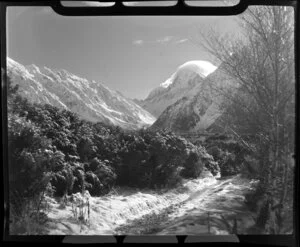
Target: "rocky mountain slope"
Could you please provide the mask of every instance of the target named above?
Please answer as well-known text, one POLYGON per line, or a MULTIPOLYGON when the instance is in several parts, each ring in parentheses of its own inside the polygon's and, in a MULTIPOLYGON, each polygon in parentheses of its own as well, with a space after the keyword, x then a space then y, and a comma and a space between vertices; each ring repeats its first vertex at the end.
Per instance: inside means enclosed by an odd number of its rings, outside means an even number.
MULTIPOLYGON (((182 77, 182 85, 192 85, 192 87, 185 87, 190 90, 182 91, 182 93, 175 102, 166 107, 159 116, 157 120, 150 128, 153 129, 168 129, 180 133, 185 133, 202 132, 206 130, 216 122, 225 110, 223 106, 224 100, 224 93, 233 85, 231 79, 226 77, 220 68, 214 71, 214 72, 203 78, 197 72, 197 68, 192 68, 194 73, 194 77, 188 76, 182 77)), ((189 67, 189 72, 191 71, 189 67)))
POLYGON ((62 109, 67 109, 76 113, 84 119, 94 122, 100 121, 108 124, 112 124, 118 126, 128 129, 135 129, 150 125, 155 121, 155 117, 135 103, 118 92, 112 90, 100 83, 95 81, 88 81, 87 79, 81 78, 65 70, 56 70, 45 67, 40 68, 35 65, 24 66, 8 57, 7 60, 7 68, 8 74, 12 79, 15 84, 19 84, 19 91, 22 96, 26 97, 29 101, 39 103, 52 105, 62 109))
POLYGON ((205 61, 189 61, 178 67, 178 68, 173 75, 158 87, 151 91, 147 98, 141 101, 135 101, 156 117, 159 117, 164 110, 169 106, 173 104, 178 100, 185 96, 189 97, 189 95, 193 92, 195 87, 203 82, 206 77, 216 69, 216 67, 210 63, 205 61))

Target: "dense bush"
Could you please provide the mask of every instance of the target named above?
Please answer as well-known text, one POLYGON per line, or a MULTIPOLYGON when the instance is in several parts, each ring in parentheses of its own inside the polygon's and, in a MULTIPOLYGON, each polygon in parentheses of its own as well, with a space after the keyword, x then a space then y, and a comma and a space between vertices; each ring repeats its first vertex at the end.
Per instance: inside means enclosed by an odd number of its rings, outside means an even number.
POLYGON ((8 145, 9 155, 8 159, 9 179, 9 184, 11 204, 17 214, 21 213, 25 202, 27 198, 33 198, 43 192, 47 187, 50 169, 52 156, 51 158, 47 153, 47 149, 51 147, 51 142, 42 136, 40 134, 40 130, 33 124, 21 117, 17 117, 9 115, 8 118, 8 145))
POLYGON ((85 189, 87 189, 92 196, 98 196, 102 194, 103 194, 103 185, 100 181, 99 179, 93 172, 89 171, 85 173, 87 174, 86 175, 85 180, 86 182, 85 189))
POLYGON ((51 173, 50 183, 54 189, 54 195, 59 196, 80 192, 86 189, 93 195, 98 196, 109 192, 115 184, 143 188, 160 188, 174 186, 183 178, 197 178, 205 167, 215 175, 218 171, 218 165, 203 147, 194 145, 183 138, 177 136, 173 133, 165 131, 153 132, 145 130, 135 131, 125 131, 118 127, 110 126, 100 123, 92 123, 81 119, 75 114, 66 110, 61 110, 50 105, 32 104, 17 95, 17 89, 12 91, 9 103, 10 119, 9 123, 10 133, 9 137, 11 153, 10 161, 13 162, 11 169, 19 170, 10 176, 13 181, 17 180, 21 190, 30 187, 31 182, 38 181, 44 176, 45 171, 51 173))
POLYGON ((73 189, 73 193, 82 192, 84 191, 85 187, 85 173, 83 169, 79 166, 77 166, 73 168, 74 182, 73 189))
POLYGON ((210 171, 212 175, 216 176, 216 175, 220 174, 220 168, 218 162, 215 161, 213 157, 214 156, 212 156, 205 152, 202 156, 201 159, 203 163, 205 168, 209 171, 210 171))
POLYGON ((200 175, 202 171, 204 166, 199 156, 196 152, 191 152, 185 162, 184 167, 184 168, 181 173, 183 177, 191 178, 195 178, 199 176, 200 175))
POLYGON ((129 183, 132 186, 156 188, 168 186, 171 183, 175 184, 175 181, 179 181, 179 171, 187 157, 186 150, 183 148, 187 145, 181 139, 170 133, 156 133, 142 131, 134 135, 123 136, 126 144, 121 150, 120 155, 120 164, 117 169, 118 177, 118 183, 123 184, 129 183))
POLYGON ((73 192, 73 188, 75 180, 73 173, 72 168, 69 164, 66 164, 64 168, 60 171, 55 173, 54 174, 52 178, 51 183, 54 186, 55 190, 55 195, 60 196, 62 196, 66 194, 70 194, 73 192))
POLYGON ((221 176, 228 176, 237 174, 243 172, 245 172, 245 168, 247 168, 247 164, 250 164, 245 162, 247 155, 249 158, 249 151, 231 137, 229 135, 226 139, 224 135, 216 135, 210 137, 205 141, 205 145, 209 154, 213 156, 214 160, 218 162, 220 169, 221 176))
POLYGON ((103 184, 102 193, 103 194, 108 193, 110 190, 114 185, 116 181, 116 178, 117 176, 112 168, 108 166, 103 162, 99 162, 99 164, 95 170, 94 169, 94 173, 102 184, 103 184))

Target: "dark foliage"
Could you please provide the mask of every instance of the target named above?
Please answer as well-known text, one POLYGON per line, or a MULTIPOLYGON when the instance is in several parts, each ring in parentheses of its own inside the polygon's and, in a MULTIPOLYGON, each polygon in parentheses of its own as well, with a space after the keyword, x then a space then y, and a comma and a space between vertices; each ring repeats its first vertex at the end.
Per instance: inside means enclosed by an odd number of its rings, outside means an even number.
POLYGON ((245 167, 249 164, 245 162, 247 156, 249 157, 250 152, 231 136, 219 135, 217 134, 210 137, 206 140, 204 145, 207 149, 207 152, 213 156, 214 160, 218 162, 220 168, 221 176, 229 176, 241 173, 241 172, 245 171, 245 167))
MULTIPOLYGON (((100 123, 93 123, 82 120, 75 114, 66 110, 61 110, 50 105, 33 104, 24 99, 17 94, 17 87, 12 87, 10 83, 9 112, 9 140, 11 169, 10 174, 13 190, 17 190, 26 198, 35 192, 28 190, 36 182, 41 181, 45 174, 50 174, 50 182, 54 190, 54 195, 61 197, 67 194, 81 192, 86 189, 94 196, 98 196, 108 193, 115 184, 143 188, 161 188, 175 186, 183 178, 195 178, 199 176, 205 166, 214 174, 218 173, 219 168, 212 158, 203 147, 193 145, 185 139, 177 136, 173 133, 168 131, 152 132, 147 130, 131 131, 125 131, 118 127, 110 126, 100 123)), ((47 185, 43 185, 38 188, 41 190, 47 185)))

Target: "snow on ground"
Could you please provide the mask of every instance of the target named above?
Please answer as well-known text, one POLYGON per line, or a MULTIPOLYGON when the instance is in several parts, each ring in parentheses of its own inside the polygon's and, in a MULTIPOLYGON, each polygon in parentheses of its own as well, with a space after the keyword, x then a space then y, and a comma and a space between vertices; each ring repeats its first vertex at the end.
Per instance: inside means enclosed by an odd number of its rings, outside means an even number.
POLYGON ((87 224, 83 224, 82 226, 76 221, 72 212, 72 206, 69 202, 64 209, 60 204, 54 200, 49 201, 51 210, 48 216, 50 220, 47 227, 50 235, 70 235, 74 234, 89 235, 98 235, 113 234, 115 228, 130 221, 151 213, 157 213, 173 204, 176 204, 188 199, 191 194, 204 188, 209 187, 217 183, 217 180, 213 177, 206 177, 206 178, 190 180, 185 181, 182 187, 170 190, 164 193, 158 194, 152 191, 145 191, 139 192, 128 189, 122 191, 118 194, 109 195, 100 197, 89 197, 90 209, 90 219, 87 224))
MULTIPOLYGON (((146 191, 141 191, 125 188, 121 189, 116 193, 100 197, 90 197, 87 192, 84 202, 89 198, 90 208, 90 219, 84 224, 79 224, 72 212, 72 206, 70 202, 64 207, 54 200, 50 201, 51 209, 49 215, 50 221, 47 227, 49 234, 56 235, 105 235, 116 234, 120 226, 132 225, 137 220, 145 216, 153 214, 158 215, 174 204, 174 208, 168 214, 167 220, 156 222, 159 230, 156 234, 160 235, 177 234, 186 234, 199 235, 208 233, 207 220, 207 213, 210 212, 211 222, 210 234, 229 234, 228 230, 222 221, 221 214, 226 216, 238 213, 240 218, 238 223, 244 227, 250 224, 249 219, 242 216, 248 213, 243 206, 244 193, 253 186, 251 181, 237 176, 223 180, 218 180, 214 177, 210 176, 206 177, 192 180, 185 180, 181 187, 164 192, 158 193, 150 190, 146 191)), ((76 194, 77 198, 80 198, 80 194, 76 194)), ((134 234, 129 231, 128 234, 134 234)))
POLYGON ((210 234, 215 234, 219 235, 230 234, 230 229, 226 226, 228 222, 233 227, 233 220, 236 216, 238 225, 238 230, 241 234, 247 228, 253 224, 253 220, 250 213, 244 205, 244 193, 252 189, 256 181, 250 181, 239 176, 235 176, 224 180, 219 180, 215 186, 203 188, 203 189, 191 194, 189 198, 183 203, 183 205, 169 215, 169 219, 160 226, 162 230, 156 234, 163 235, 174 234, 178 235, 183 234, 194 235, 209 234, 208 229, 208 214, 209 212, 210 224, 210 234), (227 220, 224 221, 223 216, 227 220))

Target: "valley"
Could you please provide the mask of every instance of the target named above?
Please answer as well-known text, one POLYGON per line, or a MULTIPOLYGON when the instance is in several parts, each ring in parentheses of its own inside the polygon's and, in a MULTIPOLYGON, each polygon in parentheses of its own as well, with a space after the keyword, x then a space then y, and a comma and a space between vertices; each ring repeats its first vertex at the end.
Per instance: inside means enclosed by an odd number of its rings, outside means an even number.
POLYGON ((271 232, 290 232, 291 214, 291 195, 284 201, 288 190, 292 191, 293 185, 292 177, 293 161, 285 159, 285 168, 277 171, 277 189, 273 190, 281 196, 281 202, 266 197, 260 186, 264 186, 267 161, 263 158, 267 149, 264 132, 257 134, 258 124, 254 118, 248 119, 248 112, 241 111, 241 104, 228 100, 227 96, 235 98, 242 96, 246 103, 253 102, 252 98, 244 95, 244 88, 233 77, 226 74, 223 63, 217 67, 206 61, 189 61, 179 66, 169 78, 151 91, 144 100, 130 99, 99 82, 81 78, 67 71, 32 65, 25 66, 8 57, 8 121, 9 147, 15 151, 10 154, 11 182, 18 193, 12 195, 12 234, 65 235, 220 235, 271 232), (276 205, 273 215, 264 212, 270 203, 276 205), (281 228, 275 231, 274 225, 279 224, 281 228), (280 211, 281 204, 285 206, 285 212, 280 211), (31 198, 31 200, 22 202, 23 198, 31 198), (31 189, 26 191, 27 184, 31 189), (279 223, 274 223, 275 217, 279 223))

